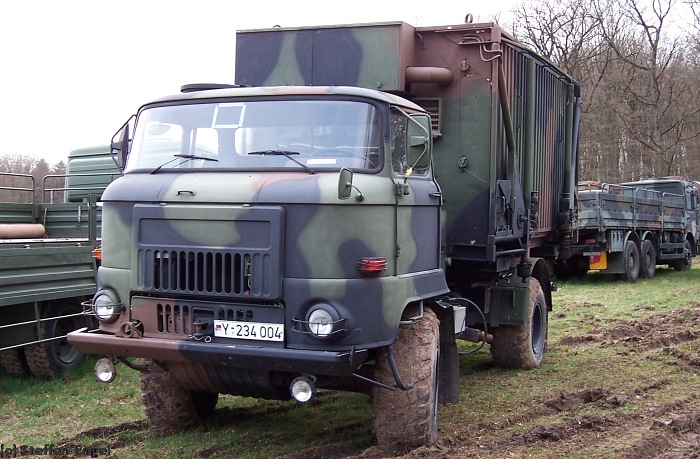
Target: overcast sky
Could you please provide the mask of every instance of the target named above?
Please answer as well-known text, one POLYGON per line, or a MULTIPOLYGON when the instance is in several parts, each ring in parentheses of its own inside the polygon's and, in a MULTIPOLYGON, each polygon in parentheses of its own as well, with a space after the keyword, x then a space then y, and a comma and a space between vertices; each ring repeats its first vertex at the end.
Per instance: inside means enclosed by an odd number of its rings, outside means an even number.
POLYGON ((305 26, 402 20, 416 26, 459 24, 469 12, 478 20, 506 19, 515 0, 420 1, 406 0, 395 2, 372 0, 354 0, 347 2, 262 0, 258 1, 210 0, 1 0, 0 8, 0 154, 26 154, 44 158, 51 164, 65 159, 69 151, 78 148, 109 143, 113 134, 140 105, 160 96, 178 92, 181 85, 196 82, 234 82, 235 30, 283 26, 305 26))

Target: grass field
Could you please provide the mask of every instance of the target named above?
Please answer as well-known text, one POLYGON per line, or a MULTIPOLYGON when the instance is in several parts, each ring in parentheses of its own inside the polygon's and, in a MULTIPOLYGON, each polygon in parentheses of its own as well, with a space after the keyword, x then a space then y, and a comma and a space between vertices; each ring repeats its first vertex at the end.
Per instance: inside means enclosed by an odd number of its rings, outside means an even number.
MULTIPOLYGON (((92 374, 94 358, 55 381, 10 377, 0 371, 0 449, 23 445, 39 448, 51 445, 52 453, 66 453, 62 457, 107 456, 114 458, 283 458, 492 457, 650 458, 660 457, 698 457, 700 444, 700 262, 697 258, 688 273, 659 268, 655 277, 632 284, 590 272, 585 278, 559 283, 550 320, 548 352, 541 368, 533 371, 504 370, 493 366, 487 349, 461 359, 461 403, 440 408, 440 441, 435 445, 411 451, 396 451, 373 446, 372 409, 365 395, 323 391, 312 406, 298 406, 291 402, 262 401, 222 395, 214 416, 200 425, 181 432, 164 433, 149 428, 140 407, 136 372, 120 365, 117 379, 110 385, 98 384, 92 374)), ((476 345, 460 342, 462 352, 476 345)))

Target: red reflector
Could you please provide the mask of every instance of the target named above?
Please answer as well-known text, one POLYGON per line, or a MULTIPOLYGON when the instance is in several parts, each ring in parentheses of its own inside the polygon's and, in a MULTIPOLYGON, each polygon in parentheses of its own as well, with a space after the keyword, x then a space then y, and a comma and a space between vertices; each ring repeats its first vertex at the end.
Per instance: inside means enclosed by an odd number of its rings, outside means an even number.
POLYGON ((375 273, 379 273, 385 270, 387 266, 386 258, 376 257, 367 257, 362 259, 358 262, 357 269, 362 273, 368 274, 375 273))
POLYGON ((589 257, 589 262, 591 265, 600 263, 601 259, 601 255, 594 255, 589 257))

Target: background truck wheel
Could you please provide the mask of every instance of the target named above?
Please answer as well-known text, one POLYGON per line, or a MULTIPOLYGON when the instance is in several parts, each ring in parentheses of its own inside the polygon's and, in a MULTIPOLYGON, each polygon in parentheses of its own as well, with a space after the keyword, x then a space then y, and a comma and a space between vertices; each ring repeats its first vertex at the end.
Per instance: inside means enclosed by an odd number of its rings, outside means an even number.
POLYGON ((640 260, 639 251, 634 241, 628 240, 625 245, 623 259, 625 272, 624 275, 629 282, 634 283, 638 279, 640 270, 640 260))
POLYGON ((640 275, 644 278, 650 278, 654 276, 656 272, 656 252, 653 244, 650 240, 646 240, 642 243, 641 250, 641 258, 640 275))
POLYGON ((533 277, 530 280, 530 299, 529 304, 528 323, 522 326, 503 325, 490 330, 494 337, 491 346, 491 353, 497 365, 505 367, 525 369, 531 369, 540 367, 546 347, 548 330, 548 310, 544 293, 538 280, 533 277))
MULTIPOLYGON (((33 375, 39 378, 50 379, 55 378, 67 370, 76 367, 85 360, 86 356, 69 344, 65 335, 70 332, 85 326, 85 318, 81 315, 68 317, 42 322, 42 331, 41 336, 46 339, 62 336, 62 338, 26 346, 25 353, 27 364, 33 375)), ((82 313, 82 307, 72 303, 54 303, 45 310, 41 317, 55 317, 73 314, 82 313)))
POLYGON ((4 368, 8 374, 15 376, 25 376, 30 375, 30 370, 27 364, 23 348, 16 348, 3 351, 0 352, 0 363, 4 368))
POLYGON ((214 411, 218 398, 218 393, 199 392, 183 388, 173 376, 151 360, 142 360, 141 363, 149 366, 150 371, 139 373, 139 384, 141 403, 149 422, 157 428, 166 429, 190 425, 210 416, 214 411))
POLYGON ((684 257, 674 262, 673 266, 675 270, 682 271, 686 271, 690 269, 692 264, 692 248, 689 241, 685 239, 684 246, 684 257))
MULTIPOLYGON (((410 390, 404 391, 398 389, 393 392, 379 387, 373 388, 373 399, 376 435, 379 445, 392 445, 419 446, 433 443, 437 440, 438 428, 438 398, 439 322, 435 313, 426 307, 423 319, 412 326, 400 328, 393 346, 393 353, 399 372, 404 383, 414 385, 410 390)), ((376 360, 375 378, 379 381, 393 387, 395 384, 386 355, 382 353, 376 360)))

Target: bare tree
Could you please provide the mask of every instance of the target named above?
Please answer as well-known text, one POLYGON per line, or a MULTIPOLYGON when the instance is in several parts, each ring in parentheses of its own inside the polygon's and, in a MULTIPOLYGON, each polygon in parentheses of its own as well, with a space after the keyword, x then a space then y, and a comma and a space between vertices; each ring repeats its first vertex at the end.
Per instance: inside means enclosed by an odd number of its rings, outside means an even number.
POLYGON ((654 0, 648 5, 640 0, 626 0, 618 10, 609 2, 597 5, 601 29, 606 40, 618 61, 617 72, 610 76, 617 87, 618 103, 612 105, 616 115, 614 122, 624 132, 626 143, 618 153, 622 157, 630 152, 632 157, 625 157, 623 175, 627 179, 638 178, 643 175, 686 175, 681 159, 687 150, 687 146, 700 136, 700 107, 695 102, 697 95, 697 75, 687 65, 681 39, 667 32, 669 17, 677 0, 654 0))
POLYGON ((700 0, 687 0, 696 13, 694 41, 686 43, 683 37, 674 34, 670 19, 681 0, 545 0, 527 2, 516 9, 513 30, 516 37, 563 68, 581 83, 584 99, 580 145, 580 179, 616 182, 637 179, 644 176, 678 175, 697 176, 699 172, 700 106, 697 102, 700 91, 700 67, 696 57, 700 48, 700 0))

